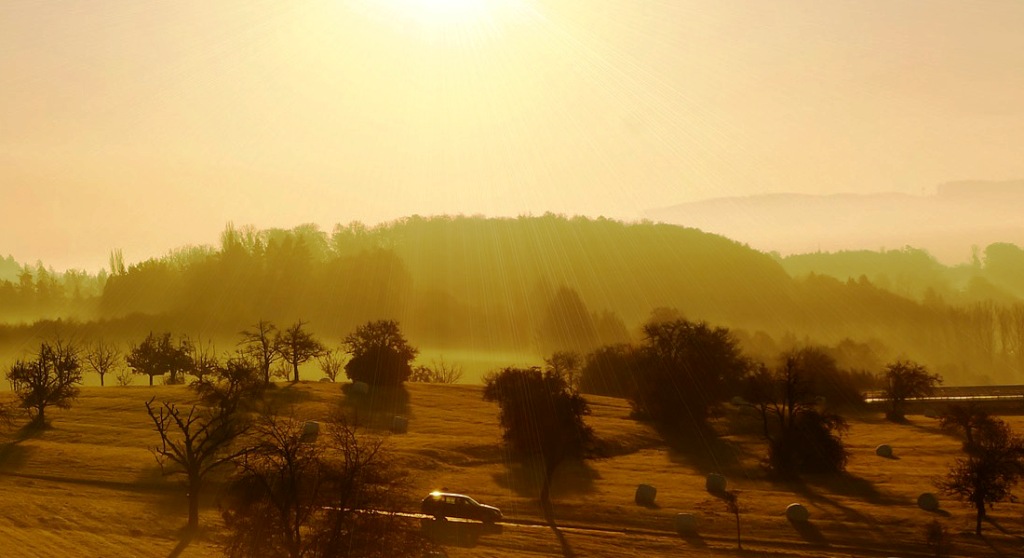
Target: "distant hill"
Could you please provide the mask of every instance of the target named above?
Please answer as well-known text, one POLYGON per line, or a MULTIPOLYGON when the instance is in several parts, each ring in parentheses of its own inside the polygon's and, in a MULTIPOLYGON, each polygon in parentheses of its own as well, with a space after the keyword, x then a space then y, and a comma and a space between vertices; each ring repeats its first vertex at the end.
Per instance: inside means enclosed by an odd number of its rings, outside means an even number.
MULTIPOLYGON (((353 223, 328 233, 311 224, 288 230, 227 226, 219 246, 187 246, 161 257, 118 267, 110 276, 54 275, 39 265, 23 282, 0 281, 0 360, 21 354, 45 333, 86 340, 102 337, 122 344, 136 342, 153 330, 189 334, 232 348, 240 331, 263 318, 284 327, 303 319, 318 336, 334 344, 367 319, 398 319, 412 342, 430 354, 474 354, 475 361, 497 362, 493 355, 548 355, 557 350, 587 352, 599 346, 636 340, 647 317, 680 315, 732 328, 748 353, 767 362, 788 348, 808 343, 827 344, 856 357, 857 368, 878 371, 881 362, 903 355, 932 365, 951 383, 1024 382, 1024 250, 1011 243, 995 243, 978 250, 978 262, 948 268, 921 250, 853 251, 784 257, 763 253, 720 235, 670 224, 634 223, 551 215, 495 220, 481 217, 409 217, 373 228, 353 223)), ((958 197, 955 190, 936 194, 936 198, 958 197)))
POLYGON ((908 246, 924 249, 944 263, 961 263, 970 260, 973 246, 981 247, 998 242, 1024 244, 1024 180, 998 182, 974 181, 953 182, 940 185, 932 195, 914 195, 895 193, 817 195, 793 194, 771 194, 743 197, 718 198, 650 210, 646 213, 652 220, 692 227, 722 235, 747 244, 756 249, 790 254, 823 251, 902 248, 908 246))

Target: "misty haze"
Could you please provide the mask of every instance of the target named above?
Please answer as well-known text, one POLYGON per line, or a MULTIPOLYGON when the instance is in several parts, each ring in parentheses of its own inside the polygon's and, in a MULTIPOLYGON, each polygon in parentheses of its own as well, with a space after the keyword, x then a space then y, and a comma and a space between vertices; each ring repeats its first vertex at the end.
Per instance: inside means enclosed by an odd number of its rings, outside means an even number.
POLYGON ((40 3, 14 0, 0 8, 0 367, 0 556, 290 557, 1019 556, 1024 534, 1019 482, 1024 476, 1024 311, 1024 5, 1014 1, 795 2, 778 4, 596 0, 344 0, 40 3))

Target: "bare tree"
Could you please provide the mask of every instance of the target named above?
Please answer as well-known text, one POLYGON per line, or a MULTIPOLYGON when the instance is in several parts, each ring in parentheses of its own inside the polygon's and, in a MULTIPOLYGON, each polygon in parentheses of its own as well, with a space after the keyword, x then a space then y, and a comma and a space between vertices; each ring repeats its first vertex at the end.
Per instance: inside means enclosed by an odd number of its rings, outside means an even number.
POLYGON ((572 351, 557 351, 545 360, 546 370, 563 377, 567 385, 571 390, 578 391, 579 387, 580 373, 582 368, 583 360, 579 353, 572 351))
POLYGON ((8 369, 7 377, 22 407, 29 410, 33 415, 33 422, 42 425, 46 423, 45 410, 52 406, 64 409, 68 408, 77 397, 82 379, 82 373, 80 363, 79 348, 72 343, 58 339, 52 343, 46 342, 42 343, 35 359, 31 361, 19 360, 8 369))
POLYGON ((332 382, 336 382, 338 377, 342 371, 345 363, 347 359, 342 351, 336 350, 327 350, 317 357, 318 362, 323 373, 332 382))
POLYGON ((106 374, 115 370, 122 366, 122 360, 123 356, 120 349, 117 345, 105 342, 101 339, 87 347, 83 354, 83 359, 90 368, 99 375, 101 386, 104 386, 104 379, 106 374))
POLYGON ((966 457, 957 458, 951 466, 947 476, 936 483, 940 490, 970 504, 976 511, 976 534, 980 536, 982 521, 985 517, 987 508, 1010 497, 1012 488, 1024 474, 1024 439, 1014 434, 1006 423, 1000 419, 989 417, 984 427, 976 429, 973 444, 965 447, 966 457))
POLYGON ((840 436, 846 431, 846 424, 842 417, 818 409, 810 380, 814 372, 801 357, 803 351, 791 351, 783 355, 780 364, 774 371, 761 364, 743 379, 741 386, 745 404, 755 410, 762 422, 763 434, 769 446, 767 465, 777 475, 790 476, 805 472, 834 472, 844 470, 848 457, 840 436))
POLYGON ((741 508, 739 500, 739 491, 735 490, 725 491, 724 498, 728 512, 733 514, 735 518, 737 541, 737 549, 742 551, 741 533, 740 520, 741 508))
POLYGON ((209 340, 204 344, 200 336, 194 341, 189 340, 187 346, 189 349, 189 355, 192 365, 192 373, 200 383, 206 376, 214 373, 220 365, 219 360, 216 355, 216 350, 211 340, 209 340))
POLYGON ((977 402, 970 401, 965 403, 954 403, 947 406, 939 416, 940 427, 949 430, 962 432, 964 439, 964 445, 965 449, 973 446, 975 442, 974 435, 979 428, 984 428, 991 422, 991 418, 988 414, 977 402))
POLYGON ((294 374, 291 381, 296 384, 299 380, 299 365, 323 354, 326 348, 310 333, 302 328, 308 322, 298 321, 285 331, 278 333, 275 343, 278 352, 283 360, 291 366, 294 374))
POLYGON ((408 381, 427 383, 452 384, 458 383, 464 374, 461 366, 448 363, 442 358, 439 361, 433 362, 429 366, 425 365, 414 366, 408 381))
POLYGON ((230 557, 263 558, 286 556, 292 558, 350 556, 414 556, 422 554, 427 544, 419 534, 415 523, 390 513, 405 495, 404 476, 384 450, 383 439, 361 435, 346 420, 335 418, 325 424, 329 432, 325 442, 309 443, 303 439, 303 423, 293 418, 267 415, 257 421, 252 432, 252 443, 236 460, 238 468, 224 501, 223 517, 229 532, 224 553, 230 557))
POLYGON ((231 462, 235 454, 228 451, 232 443, 246 428, 246 421, 235 412, 235 403, 229 402, 210 407, 192 406, 186 410, 173 403, 163 402, 154 406, 154 398, 145 403, 146 409, 161 439, 160 445, 151 449, 165 475, 181 474, 186 478, 188 505, 188 528, 192 530, 198 527, 199 496, 203 480, 211 470, 231 462))
POLYGON ((277 328, 273 323, 261 319, 250 328, 240 332, 242 339, 239 344, 241 350, 252 357, 258 365, 265 383, 269 384, 271 380, 271 372, 274 362, 282 357, 275 347, 275 339, 279 332, 277 328))
POLYGON ((123 387, 128 386, 132 384, 134 374, 131 369, 124 368, 120 370, 116 373, 115 378, 119 386, 123 387))

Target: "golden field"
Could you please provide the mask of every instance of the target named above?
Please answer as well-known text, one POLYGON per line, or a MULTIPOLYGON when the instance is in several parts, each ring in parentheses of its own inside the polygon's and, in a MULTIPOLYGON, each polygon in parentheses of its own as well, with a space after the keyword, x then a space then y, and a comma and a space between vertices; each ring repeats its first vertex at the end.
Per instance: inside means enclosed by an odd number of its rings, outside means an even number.
MULTIPOLYGON (((603 443, 607 457, 560 468, 553 492, 556 516, 565 545, 543 522, 537 499, 539 480, 531 470, 509 461, 501 445, 496 406, 481 400, 481 386, 409 384, 407 401, 390 401, 388 413, 360 419, 371 426, 385 425, 393 413, 409 417, 409 433, 388 435, 387 445, 397 460, 412 472, 413 493, 406 511, 417 512, 417 499, 434 488, 462 492, 502 509, 509 523, 471 543, 446 548, 451 557, 561 556, 566 550, 577 556, 934 556, 925 545, 924 526, 935 519, 945 524, 953 539, 952 556, 1021 556, 1024 552, 1024 505, 1006 502, 996 505, 980 539, 973 535, 973 511, 950 498, 942 498, 942 512, 928 513, 915 506, 918 494, 934 490, 933 482, 960 451, 960 441, 940 431, 935 420, 914 414, 907 425, 893 425, 870 413, 851 418, 846 443, 851 455, 846 476, 806 477, 799 483, 771 483, 758 464, 765 448, 753 423, 732 408, 715 422, 723 437, 696 441, 682 449, 671 449, 648 427, 629 418, 629 403, 620 399, 588 396, 593 413, 587 420, 603 443), (743 551, 736 550, 735 524, 723 501, 704 491, 705 474, 721 471, 740 493, 743 551), (684 538, 674 533, 673 518, 680 511, 698 514, 698 535, 684 538), (785 520, 785 507, 792 502, 804 503, 812 513, 810 523, 797 527, 785 520), (656 507, 635 506, 634 491, 641 482, 658 488, 656 507), (894 447, 896 459, 875 456, 874 448, 884 442, 894 447)), ((219 555, 220 519, 217 506, 218 478, 208 482, 198 537, 181 539, 186 513, 184 492, 176 477, 163 477, 149 449, 158 439, 143 404, 150 398, 187 403, 193 394, 184 386, 85 387, 71 410, 51 412, 52 427, 36 433, 8 432, 0 445, 0 556, 53 557, 76 556, 202 557, 219 555)), ((337 383, 302 383, 295 385, 280 384, 268 394, 278 407, 303 420, 325 420, 337 407, 350 405, 337 383)), ((1018 429, 1024 428, 1019 416, 1007 418, 1018 429)))

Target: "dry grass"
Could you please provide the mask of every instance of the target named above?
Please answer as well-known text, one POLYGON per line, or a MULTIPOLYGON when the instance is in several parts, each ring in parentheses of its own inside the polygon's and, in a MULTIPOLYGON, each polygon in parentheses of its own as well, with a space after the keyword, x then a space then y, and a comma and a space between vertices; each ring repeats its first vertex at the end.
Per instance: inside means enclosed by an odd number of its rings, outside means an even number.
MULTIPOLYGON (((618 399, 593 397, 590 421, 610 457, 562 468, 554 485, 555 508, 564 540, 577 556, 735 556, 735 525, 723 502, 703 491, 706 473, 723 472, 740 495, 745 556, 927 556, 923 526, 937 518, 954 534, 954 556, 1021 556, 1024 506, 1006 503, 997 505, 981 539, 972 535, 973 515, 961 504, 943 498, 943 512, 931 514, 915 507, 918 494, 934 490, 933 481, 960 450, 958 441, 938 431, 934 420, 913 415, 908 425, 894 425, 873 414, 853 419, 847 441, 852 454, 847 476, 807 478, 802 483, 775 483, 765 478, 758 463, 764 448, 755 433, 692 441, 679 449, 669 449, 651 429, 628 418, 628 404, 618 399), (674 513, 691 512, 699 515, 699 536, 683 539, 671 532, 674 513), (786 504, 803 502, 812 513, 807 527, 795 528, 784 519, 786 504), (632 503, 638 483, 653 484, 658 490, 656 507, 643 508, 632 503), (873 454, 880 443, 892 444, 896 458, 884 459, 873 454)), ((9 433, 0 448, 0 556, 217 556, 220 521, 216 505, 217 485, 212 484, 201 516, 206 528, 194 541, 181 541, 180 531, 185 522, 185 500, 175 480, 161 477, 148 447, 158 441, 142 404, 151 397, 186 402, 191 396, 182 386, 86 388, 73 409, 54 413, 52 428, 39 432, 9 433)), ((479 386, 409 385, 407 398, 396 396, 378 402, 379 414, 372 414, 365 405, 358 406, 360 421, 372 426, 388 424, 393 414, 409 416, 409 433, 391 436, 389 444, 397 458, 414 472, 411 481, 416 495, 438 488, 461 491, 502 508, 507 518, 538 523, 541 515, 536 499, 539 483, 535 470, 509 461, 500 444, 496 406, 482 401, 479 386)), ((449 548, 450 556, 552 556, 564 553, 561 542, 547 526, 505 526, 503 533, 483 536, 473 546, 449 548)), ((337 384, 305 383, 272 390, 277 405, 303 419, 324 420, 340 405, 348 405, 337 384)), ((750 427, 742 417, 727 414, 717 426, 750 427)), ((1010 416, 1015 427, 1024 430, 1024 421, 1010 416)))

